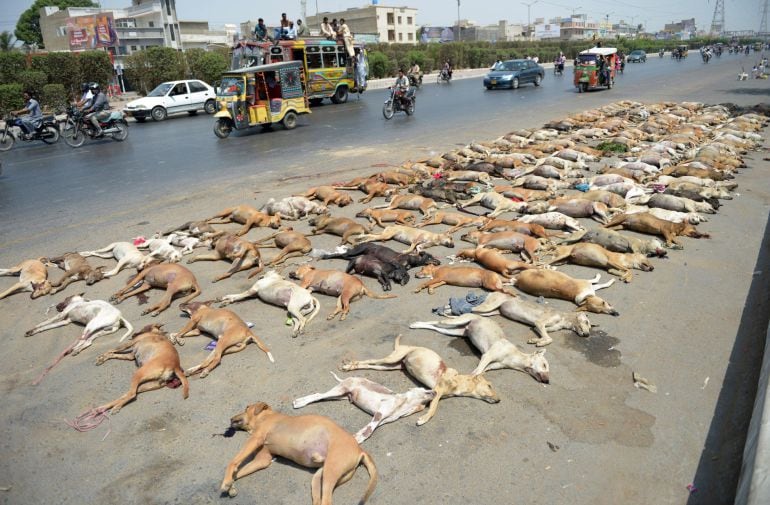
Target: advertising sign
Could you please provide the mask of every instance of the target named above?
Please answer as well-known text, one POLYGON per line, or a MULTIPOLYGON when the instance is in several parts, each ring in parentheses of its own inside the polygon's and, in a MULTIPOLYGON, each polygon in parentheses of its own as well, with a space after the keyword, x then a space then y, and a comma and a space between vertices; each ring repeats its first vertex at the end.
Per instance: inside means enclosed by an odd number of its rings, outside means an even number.
POLYGON ((560 24, 535 24, 535 39, 560 38, 560 24))
POLYGON ((117 34, 114 28, 114 21, 112 13, 102 13, 97 15, 73 17, 67 19, 67 31, 69 39, 70 50, 89 50, 116 46, 118 42, 117 34))
POLYGON ((454 40, 453 28, 449 27, 433 27, 423 26, 421 29, 420 38, 420 42, 424 43, 437 42, 450 42, 454 40))

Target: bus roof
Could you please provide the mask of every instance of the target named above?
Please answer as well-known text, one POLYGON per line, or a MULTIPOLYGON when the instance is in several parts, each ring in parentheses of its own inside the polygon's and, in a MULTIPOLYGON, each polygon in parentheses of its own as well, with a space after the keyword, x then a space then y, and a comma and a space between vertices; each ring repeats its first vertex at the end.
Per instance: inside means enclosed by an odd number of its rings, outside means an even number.
POLYGON ((588 49, 580 52, 579 54, 595 54, 605 56, 617 53, 617 49, 610 47, 593 47, 595 48, 588 49))
MULTIPOLYGON (((332 46, 342 45, 342 41, 330 40, 323 37, 304 37, 304 38, 293 40, 280 40, 278 43, 279 46, 298 46, 309 45, 332 46)), ((254 40, 240 40, 234 44, 235 48, 246 46, 256 46, 263 47, 274 46, 273 42, 266 41, 262 42, 254 40)), ((359 42, 354 40, 353 45, 357 47, 365 46, 363 42, 359 42)))
POLYGON ((289 61, 285 62, 279 62, 263 65, 247 67, 223 72, 223 75, 230 74, 252 73, 261 72, 276 71, 285 68, 302 68, 303 64, 301 61, 289 61))

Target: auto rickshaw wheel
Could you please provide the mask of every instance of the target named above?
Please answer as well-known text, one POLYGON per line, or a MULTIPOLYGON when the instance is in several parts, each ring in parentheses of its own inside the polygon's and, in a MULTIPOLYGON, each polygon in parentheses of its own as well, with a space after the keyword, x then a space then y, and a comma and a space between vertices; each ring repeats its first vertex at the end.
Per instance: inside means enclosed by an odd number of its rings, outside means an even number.
POLYGON ((284 127, 288 130, 294 129, 297 125, 297 117, 296 112, 290 111, 285 114, 283 119, 283 123, 284 127))
POLYGON ((581 83, 581 88, 582 92, 587 92, 589 87, 588 83, 581 83))
POLYGON ((218 138, 224 139, 228 137, 232 131, 233 126, 230 120, 225 118, 220 118, 215 122, 213 130, 215 134, 218 138))
POLYGON ((341 104, 347 102, 348 98, 348 90, 347 86, 339 86, 336 90, 334 95, 331 97, 331 101, 336 104, 341 104))
POLYGON ((610 78, 607 85, 608 89, 611 89, 613 86, 614 82, 612 78, 610 78))

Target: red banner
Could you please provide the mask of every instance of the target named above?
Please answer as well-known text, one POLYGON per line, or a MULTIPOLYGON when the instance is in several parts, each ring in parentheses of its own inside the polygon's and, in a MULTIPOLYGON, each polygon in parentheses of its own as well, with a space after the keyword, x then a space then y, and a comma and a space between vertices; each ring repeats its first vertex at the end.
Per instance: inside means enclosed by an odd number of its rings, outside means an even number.
POLYGON ((116 46, 118 42, 117 34, 114 28, 114 21, 112 13, 103 13, 98 15, 73 17, 67 19, 67 30, 69 38, 70 50, 76 51, 103 48, 116 46))

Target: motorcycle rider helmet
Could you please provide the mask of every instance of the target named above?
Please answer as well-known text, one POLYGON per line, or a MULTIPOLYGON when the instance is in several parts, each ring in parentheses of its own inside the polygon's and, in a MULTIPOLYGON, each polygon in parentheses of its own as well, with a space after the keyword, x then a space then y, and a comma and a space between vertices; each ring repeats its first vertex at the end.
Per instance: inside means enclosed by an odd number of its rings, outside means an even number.
POLYGON ((89 89, 93 92, 98 92, 100 89, 100 85, 96 82, 91 82, 89 86, 89 89))
POLYGON ((85 83, 81 83, 80 87, 81 91, 82 92, 84 93, 89 90, 91 84, 83 82, 85 83))

